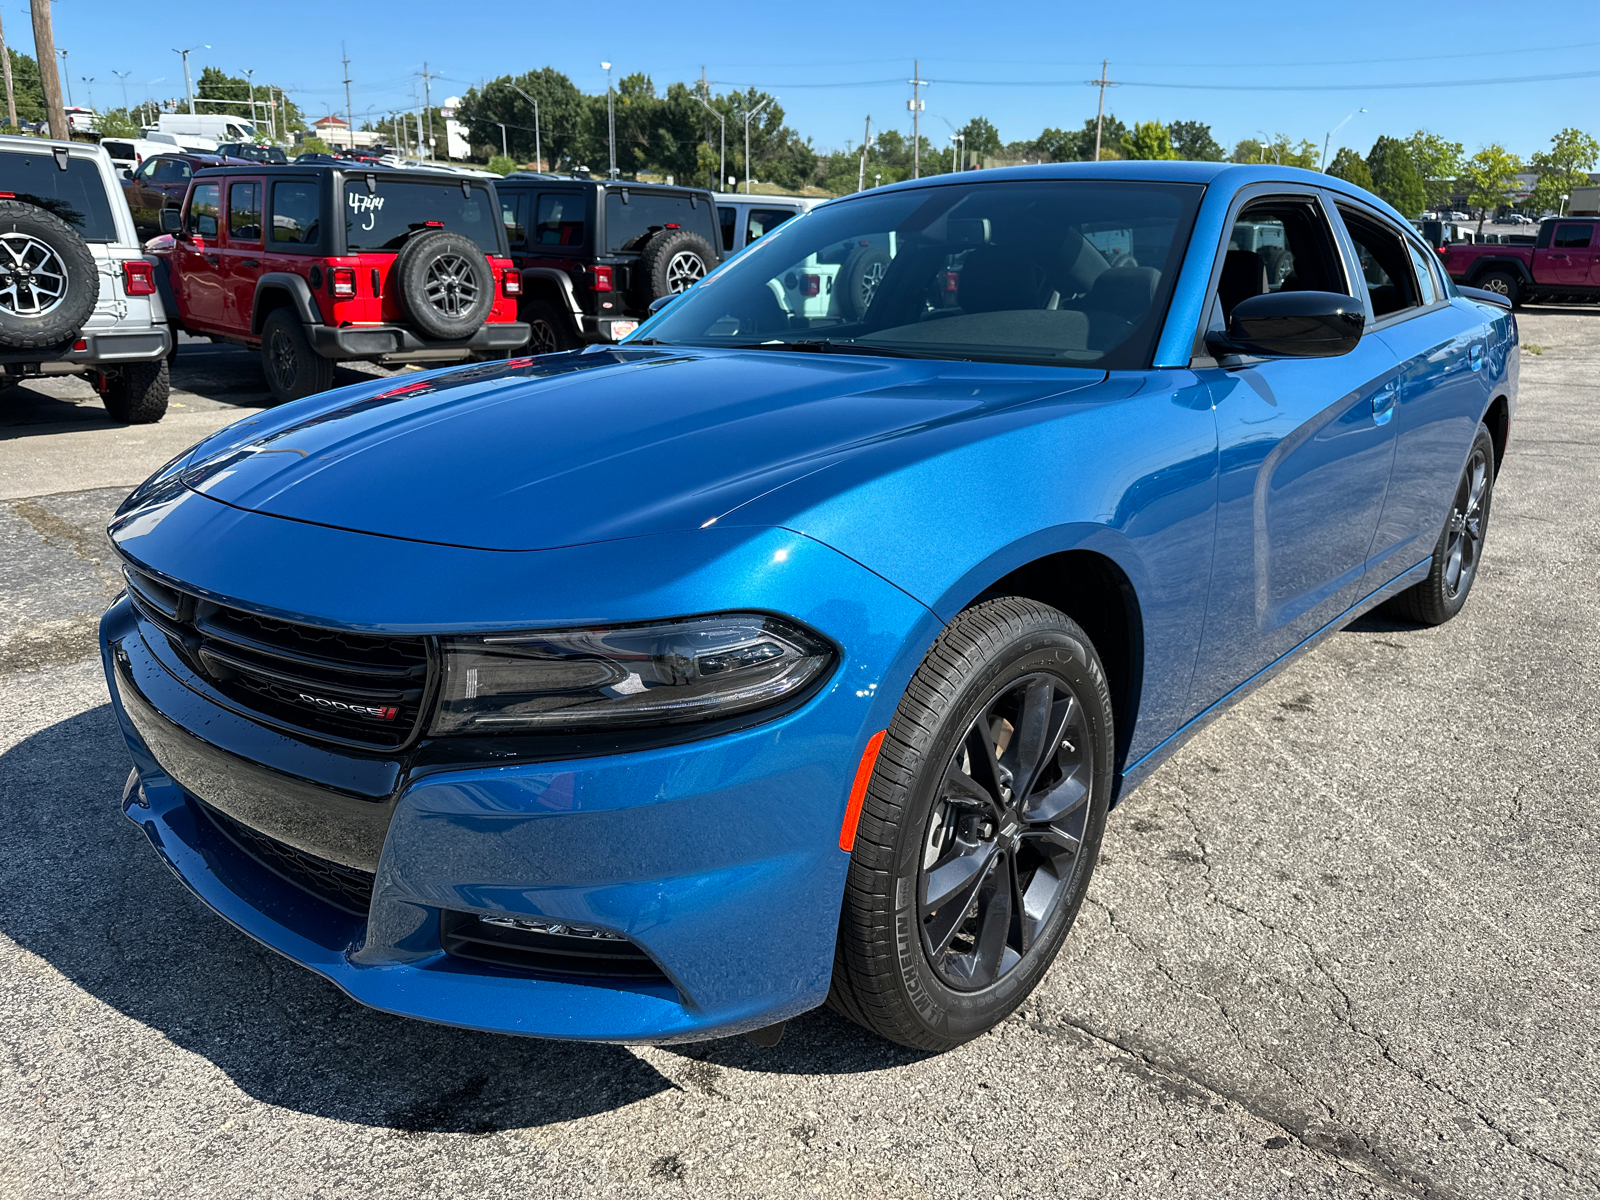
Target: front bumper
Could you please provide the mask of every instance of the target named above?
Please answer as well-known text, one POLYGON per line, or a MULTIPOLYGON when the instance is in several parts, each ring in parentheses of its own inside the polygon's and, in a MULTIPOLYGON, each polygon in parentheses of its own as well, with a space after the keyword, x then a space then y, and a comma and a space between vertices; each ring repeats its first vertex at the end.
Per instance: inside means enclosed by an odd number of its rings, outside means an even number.
MULTIPOLYGON (((847 856, 838 847, 839 827, 856 762, 868 737, 884 725, 937 622, 926 609, 838 554, 784 530, 759 533, 734 558, 769 562, 780 548, 813 598, 752 595, 752 606, 783 610, 825 631, 846 649, 832 680, 802 706, 774 720, 727 734, 653 749, 561 761, 471 765, 393 763, 297 743, 211 702, 175 672, 124 597, 103 619, 102 644, 113 703, 136 767, 123 808, 189 889, 238 927, 375 1008, 452 1025, 553 1038, 652 1043, 701 1039, 761 1028, 816 1006, 827 996, 847 856), (276 779, 287 811, 317 792, 368 817, 346 847, 318 845, 320 853, 356 861, 376 846, 371 904, 364 917, 341 910, 280 877, 221 833, 207 805, 241 816, 264 793, 261 778, 276 779), (584 924, 625 934, 660 967, 662 985, 562 981, 467 962, 444 951, 440 916, 455 913, 503 915, 584 924)), ((630 591, 624 572, 600 570, 591 546, 542 578, 608 579, 618 596, 630 591)), ((316 530, 302 577, 315 577, 320 552, 359 536, 316 530)), ((695 594, 723 572, 682 580, 686 610, 718 607, 695 594)), ((397 552, 432 559, 468 552, 388 542, 397 552)), ((441 563, 416 561, 403 573, 436 578, 441 563)), ((273 833, 292 838, 293 818, 273 833)), ((295 525, 255 516, 252 524, 295 525)))
POLYGON ((306 327, 314 350, 322 357, 333 359, 375 359, 399 356, 448 359, 465 357, 477 353, 516 350, 525 345, 530 335, 530 326, 521 322, 484 323, 470 338, 450 340, 426 339, 403 327, 394 325, 336 326, 313 324, 306 327))
POLYGON ((57 368, 88 367, 163 359, 172 348, 172 335, 165 325, 133 330, 84 331, 73 341, 54 347, 22 351, 0 351, 0 366, 26 366, 32 364, 49 364, 57 368))

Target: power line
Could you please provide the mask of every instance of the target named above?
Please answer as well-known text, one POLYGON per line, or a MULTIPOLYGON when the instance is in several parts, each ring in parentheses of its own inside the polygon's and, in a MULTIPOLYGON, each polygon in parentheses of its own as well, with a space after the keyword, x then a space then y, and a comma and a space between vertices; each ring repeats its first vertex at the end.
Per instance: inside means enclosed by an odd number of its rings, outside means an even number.
MULTIPOLYGON (((1119 81, 1121 86, 1175 90, 1279 92, 1369 91, 1456 88, 1477 88, 1483 86, 1600 78, 1600 70, 1535 75, 1411 82, 1270 85, 1264 84, 1219 84, 1134 80, 1119 81)), ((932 81, 948 86, 1001 87, 1081 87, 1079 80, 999 80, 937 79, 932 81)), ((841 87, 850 85, 836 84, 830 86, 841 87)))

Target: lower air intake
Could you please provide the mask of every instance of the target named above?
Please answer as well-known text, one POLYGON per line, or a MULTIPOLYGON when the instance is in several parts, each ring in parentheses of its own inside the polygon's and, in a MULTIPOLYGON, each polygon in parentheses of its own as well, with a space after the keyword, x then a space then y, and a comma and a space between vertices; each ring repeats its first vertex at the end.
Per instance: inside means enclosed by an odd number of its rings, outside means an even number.
POLYGON ((451 956, 546 976, 616 982, 669 984, 665 974, 643 950, 621 935, 588 927, 515 918, 446 911, 441 914, 441 943, 451 956))

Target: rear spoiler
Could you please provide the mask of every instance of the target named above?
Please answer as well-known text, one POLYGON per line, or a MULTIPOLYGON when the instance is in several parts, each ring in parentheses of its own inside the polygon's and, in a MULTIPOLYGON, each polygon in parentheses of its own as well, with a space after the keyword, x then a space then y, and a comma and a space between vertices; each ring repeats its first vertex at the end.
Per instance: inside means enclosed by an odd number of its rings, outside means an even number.
POLYGON ((1513 306, 1509 298, 1498 293, 1472 287, 1457 285, 1457 290, 1460 295, 1475 302, 1492 304, 1507 310, 1511 310, 1513 306))

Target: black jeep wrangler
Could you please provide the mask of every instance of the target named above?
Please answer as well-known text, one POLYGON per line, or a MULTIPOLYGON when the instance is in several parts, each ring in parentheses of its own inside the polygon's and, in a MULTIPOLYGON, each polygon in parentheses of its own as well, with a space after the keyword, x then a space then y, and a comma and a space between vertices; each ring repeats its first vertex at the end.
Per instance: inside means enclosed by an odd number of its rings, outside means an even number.
POLYGON ((651 301, 683 291, 720 263, 716 208, 711 192, 693 188, 515 172, 496 182, 511 253, 524 282, 518 317, 531 328, 527 352, 544 353, 574 348, 587 342, 612 343, 630 334, 648 315, 651 301))

